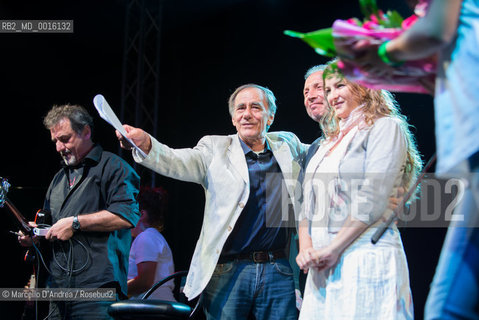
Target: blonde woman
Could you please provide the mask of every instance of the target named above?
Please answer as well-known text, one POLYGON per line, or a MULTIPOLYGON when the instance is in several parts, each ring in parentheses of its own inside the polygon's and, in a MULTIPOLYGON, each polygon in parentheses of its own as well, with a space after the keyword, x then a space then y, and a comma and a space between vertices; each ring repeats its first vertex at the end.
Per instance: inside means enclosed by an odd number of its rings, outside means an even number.
POLYGON ((414 183, 414 179, 421 166, 421 161, 405 118, 399 113, 396 103, 389 92, 371 90, 346 80, 330 66, 324 72, 323 79, 328 111, 322 118, 321 125, 324 137, 320 147, 305 169, 303 213, 305 217, 300 226, 300 253, 297 258, 298 265, 305 271, 309 269, 300 319, 413 319, 413 308, 406 257, 398 230, 395 225, 391 226, 375 246, 369 239, 384 217, 391 213, 387 208, 388 197, 394 196, 399 186, 407 188, 414 183))

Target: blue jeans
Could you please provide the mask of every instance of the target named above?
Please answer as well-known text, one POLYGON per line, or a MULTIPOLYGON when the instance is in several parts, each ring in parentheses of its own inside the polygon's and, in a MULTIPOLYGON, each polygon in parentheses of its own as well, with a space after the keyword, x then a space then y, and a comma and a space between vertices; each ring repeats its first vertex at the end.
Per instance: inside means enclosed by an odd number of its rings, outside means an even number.
POLYGON ((298 313, 295 304, 295 290, 292 270, 287 259, 279 259, 273 262, 255 263, 251 261, 237 260, 217 265, 210 281, 202 294, 202 303, 207 320, 218 319, 236 319, 241 320, 252 319, 297 319, 298 313))
POLYGON ((448 230, 426 304, 425 311, 425 319, 431 320, 436 319, 479 319, 479 208, 479 166, 475 166, 468 180, 469 185, 466 189, 462 200, 455 213, 461 214, 466 218, 461 222, 452 222, 448 230))

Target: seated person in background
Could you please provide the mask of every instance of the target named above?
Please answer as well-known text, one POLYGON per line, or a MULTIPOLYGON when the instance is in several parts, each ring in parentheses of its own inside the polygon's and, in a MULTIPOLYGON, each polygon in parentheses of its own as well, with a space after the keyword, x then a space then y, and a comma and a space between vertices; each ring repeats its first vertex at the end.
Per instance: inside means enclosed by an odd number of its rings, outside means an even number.
MULTIPOLYGON (((128 296, 131 298, 140 298, 151 287, 157 282, 174 272, 174 264, 171 250, 167 242, 161 233, 164 227, 164 219, 167 208, 167 192, 161 188, 156 188, 142 187, 139 194, 138 199, 141 215, 139 223, 132 231, 132 236, 135 238, 131 247, 129 258, 128 287, 128 296)), ((172 280, 156 289, 149 297, 149 299, 158 299, 162 300, 175 301, 173 294, 174 282, 172 280)))

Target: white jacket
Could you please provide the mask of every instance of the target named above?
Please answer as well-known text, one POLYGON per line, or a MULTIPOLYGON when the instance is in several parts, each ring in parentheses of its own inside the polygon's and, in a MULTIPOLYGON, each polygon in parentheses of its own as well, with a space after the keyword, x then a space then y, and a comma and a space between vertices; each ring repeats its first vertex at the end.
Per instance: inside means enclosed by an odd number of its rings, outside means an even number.
MULTIPOLYGON (((184 292, 189 299, 193 299, 201 293, 208 283, 212 275, 224 245, 249 197, 249 179, 248 168, 238 134, 226 136, 204 136, 194 148, 178 149, 173 149, 159 142, 152 137, 152 149, 144 160, 135 151, 133 154, 135 161, 156 172, 175 179, 198 183, 204 187, 206 200, 202 230, 193 255, 185 287, 184 292)), ((307 145, 302 144, 296 136, 289 132, 273 132, 267 134, 266 138, 281 169, 295 212, 299 212, 300 205, 296 203, 300 197, 301 187, 297 181, 301 168, 301 162, 307 151, 307 145)))
MULTIPOLYGON (((391 210, 387 208, 389 196, 397 196, 397 189, 401 184, 406 162, 407 150, 407 142, 402 128, 397 120, 390 117, 383 117, 376 120, 372 126, 360 129, 355 135, 347 147, 346 151, 339 163, 339 177, 344 185, 340 188, 334 188, 334 193, 330 197, 344 199, 345 205, 334 207, 334 215, 344 218, 339 224, 330 222, 331 231, 338 232, 347 216, 351 216, 369 225, 379 224, 381 216, 390 214, 391 210)), ((305 170, 305 183, 309 180, 331 146, 324 144, 319 147, 316 156, 312 157, 305 170)), ((305 188, 303 196, 310 199, 310 194, 305 188)))

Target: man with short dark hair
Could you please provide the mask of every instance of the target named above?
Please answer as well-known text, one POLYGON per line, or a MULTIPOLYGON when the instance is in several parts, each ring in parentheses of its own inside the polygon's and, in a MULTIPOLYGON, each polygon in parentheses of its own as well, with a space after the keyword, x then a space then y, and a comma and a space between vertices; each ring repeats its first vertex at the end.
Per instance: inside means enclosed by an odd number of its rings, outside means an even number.
MULTIPOLYGON (((136 225, 140 216, 136 199, 139 187, 139 178, 135 171, 121 158, 109 152, 103 151, 101 147, 92 141, 93 119, 83 107, 74 105, 53 106, 44 119, 45 127, 50 130, 51 138, 63 160, 63 167, 54 177, 47 192, 43 209, 51 212, 53 224, 44 238, 52 241, 52 258, 48 262, 49 271, 48 288, 116 288, 118 297, 125 297, 127 292, 126 284, 129 252, 131 241, 130 228, 136 225)), ((107 313, 108 306, 113 301, 51 301, 49 319, 110 319, 107 313)), ((22 245, 31 245, 31 237, 23 236, 18 238, 22 245)))

